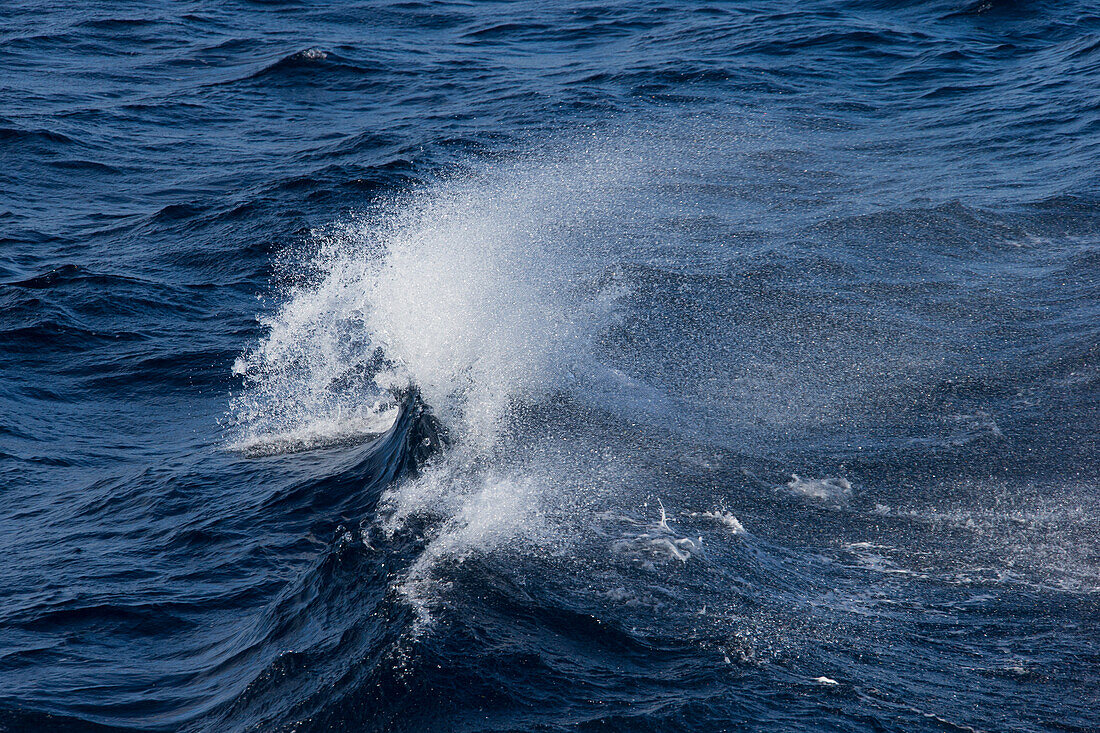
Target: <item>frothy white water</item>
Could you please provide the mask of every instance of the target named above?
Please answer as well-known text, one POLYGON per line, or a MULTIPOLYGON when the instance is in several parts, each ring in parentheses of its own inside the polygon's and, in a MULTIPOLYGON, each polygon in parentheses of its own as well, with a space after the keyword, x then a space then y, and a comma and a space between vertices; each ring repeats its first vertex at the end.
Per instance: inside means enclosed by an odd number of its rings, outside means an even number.
POLYGON ((447 183, 412 202, 400 204, 384 242, 380 266, 362 286, 367 326, 373 340, 399 367, 391 378, 414 381, 428 402, 465 443, 490 446, 511 403, 536 399, 575 380, 588 369, 591 344, 612 320, 618 288, 599 288, 590 276, 607 264, 607 211, 616 201, 614 193, 637 173, 615 155, 584 151, 575 158, 540 157, 468 180, 447 183))
POLYGON ((391 428, 400 410, 396 407, 376 402, 371 406, 357 411, 351 415, 343 415, 337 410, 335 415, 309 420, 300 426, 290 428, 282 432, 264 432, 243 436, 233 444, 233 448, 250 457, 298 452, 361 442, 366 437, 379 435, 391 428))
POLYGON ((818 479, 801 477, 793 473, 791 480, 780 489, 789 493, 806 499, 823 502, 840 503, 846 501, 851 496, 852 486, 848 480, 844 478, 833 477, 818 479))
POLYGON ((612 548, 614 552, 624 556, 644 569, 655 570, 659 562, 671 560, 687 563, 693 554, 698 554, 701 550, 703 543, 702 537, 693 538, 680 536, 670 525, 663 502, 658 501, 659 521, 648 527, 643 532, 625 537, 613 543, 612 548))
POLYGON ((528 473, 489 471, 483 473, 472 471, 451 457, 431 467, 423 476, 391 491, 384 497, 382 531, 391 538, 402 531, 410 518, 428 518, 430 527, 426 546, 398 583, 396 591, 418 613, 419 631, 429 623, 439 587, 447 584, 439 575, 440 567, 447 564, 460 564, 473 555, 492 552, 505 552, 537 544, 553 543, 553 533, 542 510, 550 488, 546 477, 528 473))
POLYGON ((721 509, 717 509, 709 512, 690 512, 686 515, 693 517, 705 517, 711 519, 727 528, 731 534, 738 535, 746 533, 745 529, 736 516, 730 512, 721 509))
POLYGON ((316 255, 306 263, 282 264, 305 283, 290 287, 281 306, 271 315, 260 318, 268 335, 253 349, 236 360, 234 373, 245 378, 246 390, 232 399, 230 416, 235 427, 232 447, 251 453, 313 448, 353 440, 386 431, 395 417, 392 402, 376 383, 374 376, 383 364, 369 335, 364 287, 378 270, 377 245, 370 230, 353 221, 315 234, 316 255))
POLYGON ((311 430, 323 444, 343 425, 347 434, 384 425, 376 416, 387 406, 387 390, 412 383, 462 442, 490 446, 510 405, 568 387, 589 370, 591 344, 612 321, 622 288, 593 280, 604 277, 615 241, 612 211, 622 214, 623 190, 633 189, 649 170, 627 144, 612 146, 594 138, 574 148, 532 156, 516 163, 492 167, 476 175, 446 180, 386 203, 361 218, 314 234, 314 257, 295 266, 306 273, 306 284, 290 289, 282 306, 263 322, 269 333, 259 346, 238 359, 234 372, 246 378, 247 389, 233 401, 232 415, 238 425, 238 446, 250 446, 288 434, 308 445, 311 430))
MULTIPOLYGON (((427 619, 449 568, 483 552, 567 552, 572 538, 609 563, 668 572, 703 561, 704 537, 686 536, 665 518, 656 524, 637 507, 653 488, 647 459, 629 444, 631 427, 713 432, 737 436, 755 412, 741 408, 762 397, 745 387, 731 404, 723 390, 690 375, 720 374, 739 347, 736 314, 720 310, 728 343, 695 345, 681 328, 694 315, 692 282, 662 275, 692 258, 692 236, 707 239, 698 264, 734 257, 716 237, 733 224, 728 197, 706 203, 713 176, 694 176, 702 169, 722 166, 735 142, 726 130, 709 129, 709 137, 666 131, 659 135, 582 135, 579 142, 542 151, 509 163, 486 164, 381 203, 357 217, 314 233, 310 256, 288 257, 282 267, 294 284, 264 322, 268 335, 235 365, 247 387, 232 403, 240 448, 252 453, 296 450, 359 439, 386 429, 393 421, 392 389, 415 385, 455 442, 418 477, 389 488, 379 503, 377 531, 391 539, 413 535, 421 554, 398 582, 398 591, 427 619), (619 515, 618 527, 604 533, 589 517, 606 508, 619 515), (538 422, 537 409, 557 410, 570 416, 532 430, 523 420, 538 422), (590 426, 607 417, 619 421, 607 436, 590 426), (630 286, 658 291, 634 299, 630 286), (629 307, 632 322, 614 329, 629 307), (695 354, 687 365, 666 363, 695 354)), ((852 488, 842 479, 794 479, 780 490, 813 501, 844 502, 852 488)), ((737 517, 722 508, 694 514, 710 548, 734 535, 750 541, 737 517)), ((706 281, 698 287, 725 287, 724 281, 706 281)), ((685 508, 668 494, 674 512, 685 508)))
MULTIPOLYGON (((752 221, 739 203, 754 192, 760 173, 738 170, 738 147, 745 148, 728 127, 707 124, 665 127, 660 134, 581 134, 578 141, 507 162, 482 164, 375 206, 359 216, 315 232, 309 256, 288 257, 282 266, 293 285, 264 323, 269 333, 235 365, 247 387, 232 403, 239 448, 255 453, 295 450, 362 439, 393 423, 392 389, 415 385, 455 442, 419 475, 387 490, 368 534, 414 541, 420 552, 395 588, 427 621, 452 568, 476 555, 583 553, 617 571, 694 572, 708 557, 755 542, 735 516, 709 499, 693 512, 661 463, 665 456, 636 437, 674 434, 739 445, 792 423, 831 423, 835 416, 818 409, 805 419, 806 404, 838 404, 846 386, 874 374, 913 373, 879 368, 870 325, 845 323, 839 331, 847 357, 830 363, 794 319, 740 318, 752 302, 728 296, 762 284, 726 276, 757 240, 737 234, 752 221), (637 508, 658 489, 674 513, 703 521, 673 522, 637 508), (612 529, 591 518, 604 509, 615 515, 612 529)), ((806 502, 846 504, 852 489, 845 479, 795 477, 784 486, 765 485, 806 502)), ((691 472, 718 471, 720 461, 703 460, 691 472)), ((900 356, 883 347, 889 364, 910 363, 900 356)), ((750 268, 776 255, 757 251, 750 268)))

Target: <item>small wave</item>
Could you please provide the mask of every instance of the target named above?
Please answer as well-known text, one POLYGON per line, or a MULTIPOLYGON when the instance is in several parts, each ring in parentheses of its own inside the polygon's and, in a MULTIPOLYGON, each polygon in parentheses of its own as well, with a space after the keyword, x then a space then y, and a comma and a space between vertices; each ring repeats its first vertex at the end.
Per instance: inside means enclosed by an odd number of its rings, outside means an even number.
POLYGON ((93 19, 84 21, 77 24, 80 27, 99 29, 112 30, 156 25, 163 21, 157 19, 135 18, 102 18, 100 19, 93 19))
MULTIPOLYGON (((280 80, 290 81, 302 75, 309 75, 321 70, 341 70, 361 74, 371 72, 367 68, 334 60, 330 53, 314 46, 284 56, 255 68, 242 76, 235 76, 211 82, 212 86, 230 85, 250 81, 259 82, 267 80, 278 84, 280 80)), ((235 40, 206 50, 221 53, 233 50, 235 46, 245 41, 235 40)))
POLYGON ((219 83, 230 84, 245 81, 273 81, 277 83, 282 80, 288 83, 305 75, 310 76, 317 72, 338 72, 355 75, 374 75, 376 70, 370 67, 343 60, 331 53, 315 47, 311 47, 282 57, 243 76, 227 80, 219 83))
POLYGON ((544 33, 551 29, 547 26, 542 24, 524 24, 507 22, 470 30, 463 34, 463 38, 474 39, 480 41, 493 40, 512 37, 520 37, 525 34, 544 33))
POLYGON ((329 54, 319 49, 311 47, 285 56, 264 67, 254 74, 252 78, 270 73, 289 70, 315 68, 329 58, 329 54))
POLYGON ((959 18, 990 14, 1009 14, 1015 11, 1024 11, 1027 7, 1027 3, 1022 3, 1018 0, 972 0, 961 8, 946 14, 943 18, 959 18))
POLYGON ((26 142, 32 140, 36 140, 54 143, 69 144, 75 144, 74 140, 63 134, 45 129, 26 129, 7 127, 0 127, 0 141, 9 141, 26 142))
POLYGON ((47 163, 50 167, 66 171, 85 172, 91 172, 112 175, 120 175, 125 172, 121 169, 101 162, 79 159, 67 159, 63 160, 48 161, 47 163))
POLYGON ((134 285, 146 287, 152 284, 147 281, 130 276, 97 272, 80 265, 66 263, 34 276, 17 281, 6 283, 7 285, 27 289, 44 289, 57 286, 77 284, 82 285, 92 285, 108 288, 117 288, 121 286, 134 285))
POLYGON ((287 57, 284 61, 307 62, 328 59, 328 54, 320 49, 314 48, 310 48, 287 57))
MULTIPOLYGON (((27 354, 41 357, 46 350, 70 351, 75 345, 84 345, 108 343, 116 340, 115 334, 103 333, 80 326, 69 316, 63 314, 53 318, 38 318, 26 325, 0 329, 0 343, 9 354, 27 354)), ((135 337, 134 334, 122 334, 128 337, 135 337)))
POLYGON ((203 213, 203 208, 197 204, 191 203, 179 203, 167 205, 163 207, 148 218, 153 221, 171 221, 187 219, 197 216, 203 213))
POLYGON ((33 709, 22 702, 11 703, 0 701, 0 728, 7 730, 34 730, 77 731, 81 733, 116 733, 118 728, 88 721, 84 715, 66 715, 33 709))

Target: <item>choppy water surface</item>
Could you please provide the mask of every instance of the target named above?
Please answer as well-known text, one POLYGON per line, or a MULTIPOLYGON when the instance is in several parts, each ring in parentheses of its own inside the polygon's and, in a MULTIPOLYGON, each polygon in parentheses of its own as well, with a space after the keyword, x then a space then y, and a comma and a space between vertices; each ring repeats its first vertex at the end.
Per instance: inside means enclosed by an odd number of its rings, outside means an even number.
POLYGON ((347 731, 1094 730, 1100 727, 1100 345, 1100 13, 1088 2, 471 3, 46 3, 12 0, 0 12, 0 730, 347 731))

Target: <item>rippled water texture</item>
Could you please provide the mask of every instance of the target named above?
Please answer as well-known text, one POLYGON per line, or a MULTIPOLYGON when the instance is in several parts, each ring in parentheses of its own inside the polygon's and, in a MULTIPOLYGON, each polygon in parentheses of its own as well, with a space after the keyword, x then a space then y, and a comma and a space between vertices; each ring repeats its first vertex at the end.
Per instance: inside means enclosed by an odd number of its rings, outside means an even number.
POLYGON ((0 9, 0 672, 0 730, 117 731, 1093 731, 1100 728, 1100 186, 1100 14, 1091 2, 1028 2, 498 3, 127 2, 82 4, 6 1, 0 9))

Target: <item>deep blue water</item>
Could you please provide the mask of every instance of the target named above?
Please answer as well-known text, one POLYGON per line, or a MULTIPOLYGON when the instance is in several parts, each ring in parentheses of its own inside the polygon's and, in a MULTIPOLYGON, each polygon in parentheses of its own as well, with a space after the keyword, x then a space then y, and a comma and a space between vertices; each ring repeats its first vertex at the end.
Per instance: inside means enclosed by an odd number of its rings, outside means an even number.
POLYGON ((1094 3, 967 0, 730 3, 212 2, 52 3, 6 0, 0 7, 0 681, 0 730, 363 731, 1091 731, 1100 729, 1100 14, 1094 3))

